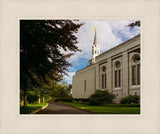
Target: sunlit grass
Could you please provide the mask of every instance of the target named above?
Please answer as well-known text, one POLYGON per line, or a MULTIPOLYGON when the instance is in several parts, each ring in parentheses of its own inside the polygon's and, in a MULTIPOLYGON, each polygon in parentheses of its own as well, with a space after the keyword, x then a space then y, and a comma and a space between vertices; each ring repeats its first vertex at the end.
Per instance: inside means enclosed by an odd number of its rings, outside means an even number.
POLYGON ((130 104, 128 105, 114 104, 102 106, 94 106, 86 104, 74 103, 68 102, 64 102, 67 104, 71 105, 75 107, 77 107, 81 109, 83 109, 94 112, 102 114, 140 114, 140 106, 138 105, 134 105, 130 104))

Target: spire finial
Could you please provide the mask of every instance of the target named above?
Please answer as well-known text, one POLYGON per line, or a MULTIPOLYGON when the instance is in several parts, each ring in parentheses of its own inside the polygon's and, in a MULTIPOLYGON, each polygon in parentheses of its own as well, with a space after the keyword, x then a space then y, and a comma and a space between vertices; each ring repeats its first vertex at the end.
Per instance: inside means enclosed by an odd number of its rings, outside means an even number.
POLYGON ((95 33, 97 31, 95 26, 95 33))
POLYGON ((95 34, 94 41, 94 45, 97 46, 97 38, 96 31, 97 31, 95 26, 95 34))

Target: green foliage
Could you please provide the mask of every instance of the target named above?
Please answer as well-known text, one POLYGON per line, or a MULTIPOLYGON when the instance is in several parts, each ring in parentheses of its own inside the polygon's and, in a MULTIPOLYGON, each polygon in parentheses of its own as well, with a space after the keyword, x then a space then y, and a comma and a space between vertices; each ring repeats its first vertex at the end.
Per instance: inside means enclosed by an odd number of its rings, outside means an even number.
POLYGON ((115 95, 111 93, 107 90, 101 91, 103 90, 97 90, 96 92, 89 97, 89 104, 92 105, 101 105, 108 104, 112 103, 114 98, 115 98, 115 95))
POLYGON ((139 104, 140 102, 140 96, 136 95, 130 95, 126 97, 123 97, 120 101, 121 104, 139 104))
POLYGON ((35 92, 30 92, 29 94, 28 92, 27 101, 29 104, 34 103, 36 103, 37 102, 39 98, 38 94, 33 93, 35 92))
POLYGON ((74 99, 76 103, 80 103, 89 102, 89 99, 87 98, 74 98, 73 101, 74 99))
POLYGON ((132 23, 131 23, 127 26, 132 28, 136 26, 139 27, 140 27, 140 21, 138 21, 140 20, 136 21, 132 23))
POLYGON ((55 102, 62 101, 63 102, 67 102, 80 103, 88 102, 89 100, 90 99, 83 98, 79 98, 65 97, 61 97, 63 98, 59 98, 55 99, 55 102))
POLYGON ((45 102, 49 102, 53 100, 51 96, 47 95, 46 99, 45 97, 45 102))
POLYGON ((68 85, 67 83, 63 81, 64 82, 59 83, 55 83, 48 88, 48 95, 55 99, 62 98, 67 98, 71 96, 71 89, 72 85, 70 84, 68 85))
POLYGON ((72 99, 71 94, 71 89, 72 85, 71 84, 67 84, 67 83, 63 81, 64 82, 58 83, 52 83, 49 85, 44 85, 41 87, 33 88, 30 92, 29 90, 27 100, 30 100, 27 102, 31 103, 35 102, 35 101, 36 99, 38 101, 38 98, 40 98, 41 102, 43 101, 43 102, 56 101, 60 101, 64 99, 64 100, 68 99, 72 99), (45 100, 46 101, 44 101, 42 100, 45 100), (32 100, 34 99, 35 99, 35 100, 32 100))
MULTIPOLYGON (((27 104, 27 92, 29 89, 33 89, 33 87, 41 87, 46 84, 48 85, 53 82, 57 82, 61 80, 63 76, 68 70, 67 68, 72 65, 66 60, 73 54, 72 52, 80 51, 76 45, 78 44, 77 38, 75 34, 81 26, 82 24, 77 21, 65 20, 21 20, 20 23, 20 89, 25 92, 23 92, 23 97, 21 97, 21 103, 23 100, 24 104, 24 108, 27 104), (69 51, 71 52, 67 54, 60 50, 69 51)), ((43 94, 41 90, 39 94, 43 94)))
POLYGON ((63 98, 58 98, 53 101, 57 102, 61 102, 59 101, 64 102, 72 102, 73 98, 69 97, 61 97, 63 98))
POLYGON ((20 114, 29 114, 35 111, 36 110, 37 110, 47 105, 47 103, 42 103, 40 104, 28 104, 26 107, 20 106, 20 114))
POLYGON ((77 38, 75 34, 78 30, 82 24, 81 25, 78 21, 64 20, 21 20, 20 23, 20 86, 21 90, 26 90, 26 91, 34 86, 42 86, 43 84, 47 84, 52 80, 57 82, 57 81, 61 80, 62 76, 66 74, 67 68, 72 65, 65 59, 70 57, 73 53, 66 54, 61 51, 61 50, 73 52, 80 51, 76 45, 77 45, 77 38))

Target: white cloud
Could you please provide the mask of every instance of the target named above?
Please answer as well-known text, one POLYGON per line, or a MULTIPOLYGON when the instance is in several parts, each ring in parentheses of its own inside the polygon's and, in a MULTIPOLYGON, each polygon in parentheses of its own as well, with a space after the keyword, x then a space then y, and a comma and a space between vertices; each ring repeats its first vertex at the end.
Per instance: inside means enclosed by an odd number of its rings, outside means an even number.
POLYGON ((98 44, 100 45, 100 49, 102 53, 103 52, 121 43, 122 43, 122 37, 120 36, 125 36, 125 38, 131 38, 138 34, 139 30, 137 28, 137 31, 133 33, 134 32, 131 32, 129 27, 125 27, 130 23, 134 21, 130 20, 122 20, 102 21, 104 20, 98 21, 90 20, 88 21, 80 21, 84 23, 85 23, 79 30, 77 34, 76 34, 78 38, 78 47, 83 51, 81 52, 77 52, 68 60, 71 62, 76 62, 82 57, 88 60, 91 58, 91 53, 94 37, 94 27, 97 27, 97 32, 98 44), (120 33, 117 33, 118 32, 120 33))
MULTIPOLYGON (((111 20, 107 21, 103 20, 81 20, 82 23, 86 23, 85 24, 81 26, 77 34, 76 35, 78 38, 78 42, 80 42, 76 45, 83 51, 79 52, 76 52, 71 58, 67 59, 69 62, 75 65, 69 70, 72 71, 77 71, 75 67, 79 65, 84 63, 80 60, 82 58, 87 60, 91 59, 92 51, 92 47, 94 39, 95 30, 94 29, 96 26, 97 30, 97 36, 98 44, 100 45, 100 49, 101 53, 106 51, 122 43, 125 39, 129 39, 135 36, 140 33, 140 28, 135 28, 131 30, 129 27, 127 27, 128 24, 134 22, 133 20, 111 20)), ((69 83, 71 83, 74 72, 68 72, 69 76, 65 76, 65 77, 69 83)))
POLYGON ((120 35, 122 35, 129 39, 137 35, 138 33, 139 35, 139 32, 140 28, 138 27, 134 27, 134 32, 130 30, 132 29, 129 27, 127 27, 128 24, 134 22, 133 20, 122 20, 120 21, 108 21, 109 24, 112 30, 115 34, 115 35, 120 37, 120 35), (116 33, 117 32, 119 33, 116 33))
POLYGON ((68 72, 68 74, 67 72, 68 76, 64 76, 64 80, 68 83, 71 84, 72 82, 72 78, 74 74, 75 76, 75 72, 68 72))

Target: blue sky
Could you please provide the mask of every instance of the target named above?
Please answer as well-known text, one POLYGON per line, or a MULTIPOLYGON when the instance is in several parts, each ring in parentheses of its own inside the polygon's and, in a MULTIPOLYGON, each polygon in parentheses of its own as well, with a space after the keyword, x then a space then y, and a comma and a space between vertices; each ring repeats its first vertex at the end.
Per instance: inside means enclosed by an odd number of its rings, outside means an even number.
POLYGON ((85 24, 81 26, 76 35, 78 38, 78 42, 80 42, 76 45, 82 50, 81 52, 77 52, 71 57, 67 59, 71 64, 72 62, 72 67, 67 68, 69 69, 68 76, 64 76, 65 81, 70 84, 72 84, 72 77, 75 73, 77 71, 84 68, 88 65, 88 61, 91 59, 92 53, 92 47, 94 39, 94 35, 95 31, 94 29, 96 26, 97 32, 97 37, 98 43, 100 47, 100 53, 102 53, 122 43, 139 34, 140 34, 140 28, 138 27, 131 28, 127 27, 128 24, 137 21, 135 20, 80 20, 80 21, 85 24))

